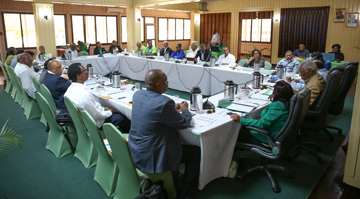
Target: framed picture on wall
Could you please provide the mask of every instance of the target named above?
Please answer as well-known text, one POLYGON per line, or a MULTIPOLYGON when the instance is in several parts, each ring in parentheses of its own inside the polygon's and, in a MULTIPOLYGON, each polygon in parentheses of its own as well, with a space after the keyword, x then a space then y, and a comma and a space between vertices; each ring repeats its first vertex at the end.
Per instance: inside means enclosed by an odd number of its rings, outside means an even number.
POLYGON ((359 13, 357 12, 355 13, 348 13, 347 17, 346 21, 347 19, 347 27, 351 27, 351 28, 355 27, 359 27, 358 26, 359 13))
POLYGON ((338 8, 340 9, 335 9, 335 21, 333 22, 338 23, 343 23, 345 22, 346 10, 345 8, 338 8))

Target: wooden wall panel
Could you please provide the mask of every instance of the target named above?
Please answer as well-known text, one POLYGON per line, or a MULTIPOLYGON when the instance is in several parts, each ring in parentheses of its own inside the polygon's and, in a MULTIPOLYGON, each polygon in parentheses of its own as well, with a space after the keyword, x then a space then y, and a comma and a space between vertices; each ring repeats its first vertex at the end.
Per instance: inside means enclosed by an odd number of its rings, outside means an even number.
MULTIPOLYGON (((249 53, 249 51, 255 50, 254 49, 255 46, 257 49, 261 49, 266 48, 271 49, 271 44, 269 43, 260 43, 246 42, 242 42, 241 45, 241 52, 242 54, 249 53)), ((263 50, 265 51, 262 51, 262 55, 269 56, 271 56, 271 52, 267 50, 263 50)))
POLYGON ((213 34, 213 29, 215 28, 218 32, 220 36, 220 38, 223 42, 226 45, 230 48, 231 44, 230 43, 231 23, 231 13, 215 13, 211 14, 201 14, 200 17, 200 43, 203 43, 208 44, 212 38, 213 34))

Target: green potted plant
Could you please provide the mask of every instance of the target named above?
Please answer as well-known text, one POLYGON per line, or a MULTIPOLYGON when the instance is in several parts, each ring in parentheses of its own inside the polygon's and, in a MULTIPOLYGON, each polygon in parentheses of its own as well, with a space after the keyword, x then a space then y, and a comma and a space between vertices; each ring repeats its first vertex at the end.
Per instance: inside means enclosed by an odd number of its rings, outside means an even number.
MULTIPOLYGON (((243 56, 248 59, 253 56, 251 56, 252 51, 248 50, 246 51, 249 53, 245 53, 243 56)), ((268 48, 261 48, 263 49, 258 49, 261 53, 262 54, 261 57, 265 57, 264 56, 262 52, 265 50, 267 50, 271 52, 272 51, 268 48)), ((255 46, 253 46, 254 50, 257 49, 255 46)))
MULTIPOLYGON (((17 147, 19 147, 21 150, 21 143, 23 142, 22 137, 13 130, 11 126, 10 128, 6 126, 9 120, 9 118, 5 123, 1 129, 0 134, 0 163, 4 156, 8 155, 13 152, 14 152, 17 147)), ((0 197, 7 198, 5 195, 4 191, 0 188, 0 197)))

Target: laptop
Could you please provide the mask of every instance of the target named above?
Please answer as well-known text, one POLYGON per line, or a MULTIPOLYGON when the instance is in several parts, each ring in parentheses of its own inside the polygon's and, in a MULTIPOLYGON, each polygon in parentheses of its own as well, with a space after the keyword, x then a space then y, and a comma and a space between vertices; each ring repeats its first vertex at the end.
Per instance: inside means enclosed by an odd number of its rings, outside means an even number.
POLYGON ((323 57, 323 59, 326 59, 332 62, 336 61, 335 60, 335 53, 322 53, 323 57))

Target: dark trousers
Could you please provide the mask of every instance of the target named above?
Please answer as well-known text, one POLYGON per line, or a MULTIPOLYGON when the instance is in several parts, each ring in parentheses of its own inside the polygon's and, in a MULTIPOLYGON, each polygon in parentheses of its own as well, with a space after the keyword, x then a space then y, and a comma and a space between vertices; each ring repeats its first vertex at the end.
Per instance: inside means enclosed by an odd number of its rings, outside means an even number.
POLYGON ((181 163, 185 163, 185 170, 183 178, 181 183, 180 190, 178 194, 178 199, 185 199, 188 194, 190 184, 195 184, 195 186, 197 186, 200 166, 200 160, 201 156, 200 149, 198 146, 188 145, 182 145, 182 149, 183 153, 182 156, 181 163))
POLYGON ((262 145, 262 142, 251 134, 250 130, 246 129, 245 125, 244 127, 242 127, 239 133, 237 141, 238 142, 250 143, 253 144, 262 145))
POLYGON ((111 123, 122 131, 122 133, 128 133, 130 129, 131 123, 129 119, 125 116, 120 113, 113 113, 111 117, 105 119, 105 123, 111 123))

